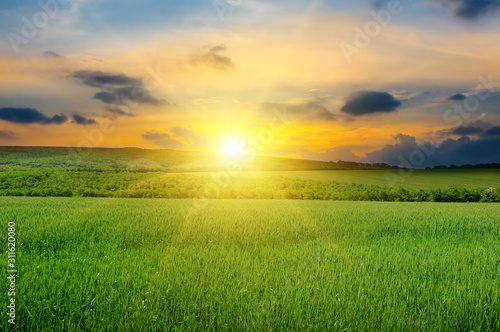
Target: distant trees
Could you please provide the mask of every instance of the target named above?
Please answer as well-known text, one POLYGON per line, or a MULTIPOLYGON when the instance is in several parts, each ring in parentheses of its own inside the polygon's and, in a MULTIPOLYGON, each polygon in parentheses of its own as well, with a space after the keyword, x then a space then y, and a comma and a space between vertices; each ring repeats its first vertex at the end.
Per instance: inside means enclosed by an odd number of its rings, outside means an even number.
POLYGON ((500 163, 490 163, 486 164, 474 164, 476 165, 467 164, 459 166, 453 164, 449 166, 443 165, 439 165, 432 167, 435 169, 491 169, 500 168, 500 163))

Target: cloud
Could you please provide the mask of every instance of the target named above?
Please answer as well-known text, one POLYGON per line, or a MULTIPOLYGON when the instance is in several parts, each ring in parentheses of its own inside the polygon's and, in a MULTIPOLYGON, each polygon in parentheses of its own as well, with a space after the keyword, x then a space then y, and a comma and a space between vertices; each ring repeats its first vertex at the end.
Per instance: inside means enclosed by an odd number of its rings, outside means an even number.
MULTIPOLYGON (((453 16, 460 19, 468 21, 475 21, 482 17, 497 11, 500 9, 500 0, 428 0, 427 4, 436 4, 452 12, 453 16)), ((372 7, 376 9, 382 9, 387 7, 389 0, 371 0, 370 2, 372 7)))
POLYGON ((128 86, 142 86, 143 84, 141 80, 136 78, 130 77, 123 74, 119 74, 107 73, 99 71, 78 71, 73 74, 73 77, 83 80, 83 83, 89 86, 103 88, 127 87, 128 86))
POLYGON ((474 135, 479 134, 483 132, 483 129, 478 127, 468 126, 460 126, 452 129, 452 134, 457 135, 463 136, 474 135))
POLYGON ((212 67, 218 70, 228 70, 233 68, 234 66, 232 61, 229 57, 217 54, 213 52, 209 52, 201 55, 195 56, 191 59, 191 63, 197 65, 207 65, 212 67))
POLYGON ((117 107, 106 107, 106 111, 107 110, 112 113, 119 116, 133 117, 136 116, 135 114, 124 111, 121 109, 117 107))
POLYGON ((388 1, 389 0, 371 0, 370 3, 373 8, 377 9, 381 9, 385 7, 388 1))
POLYGON ((108 104, 123 105, 130 103, 128 102, 143 103, 158 106, 162 104, 169 104, 164 100, 159 100, 152 96, 148 90, 144 87, 143 83, 140 79, 121 74, 106 73, 99 71, 78 71, 73 73, 73 77, 82 80, 84 84, 93 87, 99 88, 103 91, 97 92, 94 96, 94 98, 108 104))
POLYGON ((44 125, 53 124, 60 124, 65 123, 68 119, 66 115, 62 114, 51 117, 46 116, 36 109, 28 108, 0 108, 0 120, 21 124, 40 124, 44 125))
POLYGON ((440 4, 446 8, 451 10, 454 16, 461 19, 469 21, 473 21, 479 19, 479 18, 488 14, 500 10, 500 0, 434 0, 432 1, 440 4))
POLYGON ((483 135, 484 136, 488 137, 489 136, 500 136, 500 126, 496 126, 494 127, 489 129, 484 132, 483 135))
POLYGON ((190 63, 194 65, 202 65, 211 67, 218 70, 226 71, 234 68, 234 64, 230 58, 224 55, 219 54, 218 52, 224 51, 227 49, 225 45, 222 44, 217 46, 210 48, 208 52, 195 55, 190 58, 190 63))
POLYGON ((64 58, 63 56, 55 52, 51 51, 47 51, 43 53, 44 55, 49 57, 64 58))
POLYGON ((317 119, 331 121, 338 119, 338 115, 331 113, 331 111, 319 101, 312 101, 310 102, 296 105, 265 102, 260 104, 260 112, 266 115, 275 116, 274 112, 277 111, 283 113, 288 114, 295 117, 313 119, 317 119))
POLYGON ((193 131, 189 129, 180 127, 175 127, 170 130, 170 131, 177 136, 182 138, 192 146, 196 148, 212 146, 212 141, 207 137, 199 133, 193 131))
POLYGON ((401 105, 400 101, 396 99, 390 94, 385 92, 367 91, 357 91, 348 96, 345 105, 341 109, 342 112, 349 114, 353 116, 358 116, 382 112, 386 113, 395 111, 401 105))
POLYGON ((224 51, 228 48, 223 44, 221 44, 210 48, 209 51, 211 52, 224 51))
POLYGON ((460 94, 456 94, 451 96, 446 99, 449 101, 462 101, 466 99, 467 98, 464 94, 458 93, 460 94))
POLYGON ((73 114, 72 116, 73 120, 72 123, 75 123, 81 125, 88 125, 97 124, 96 120, 89 118, 84 117, 77 114, 73 114))
POLYGON ((156 131, 148 131, 143 134, 143 138, 150 141, 153 141, 155 145, 167 148, 176 149, 184 148, 185 146, 184 144, 172 138, 171 139, 171 135, 165 133, 161 133, 156 131))
POLYGON ((323 153, 315 153, 302 149, 302 157, 307 159, 324 160, 330 160, 334 161, 338 160, 375 163, 385 163, 403 167, 418 168, 431 167, 439 165, 456 165, 490 163, 496 163, 500 162, 500 156, 498 152, 500 149, 500 126, 492 128, 492 135, 487 137, 482 137, 474 140, 467 136, 463 136, 456 140, 450 138, 444 141, 440 144, 434 144, 429 142, 418 144, 416 138, 410 135, 400 134, 394 136, 395 144, 388 144, 381 148, 368 153, 364 158, 354 155, 348 147, 338 147, 334 149, 330 149, 323 153))
MULTIPOLYGON (((474 140, 467 136, 463 136, 456 140, 450 138, 444 141, 439 145, 428 142, 424 144, 417 144, 416 137, 400 134, 394 138, 399 142, 393 145, 387 145, 381 149, 366 154, 365 161, 372 162, 385 162, 392 165, 396 165, 406 167, 420 168, 428 166, 445 165, 459 165, 470 164, 493 163, 500 162, 500 156, 498 152, 500 148, 500 137, 496 136, 488 137, 482 137, 474 140), (412 155, 415 161, 403 164, 403 160, 412 161, 412 155)), ((498 134, 498 129, 492 131, 493 134, 498 134)))
POLYGON ((165 100, 159 100, 153 97, 149 92, 149 91, 141 87, 134 86, 132 87, 126 87, 113 89, 109 89, 109 91, 102 91, 95 94, 93 98, 108 104, 125 105, 131 102, 150 104, 156 106, 163 104, 167 104, 165 100))
POLYGON ((457 135, 461 136, 478 135, 485 135, 487 131, 496 127, 495 125, 485 121, 481 120, 477 120, 472 122, 463 124, 463 125, 446 130, 442 130, 444 135, 457 135))
POLYGON ((500 162, 500 156, 497 154, 500 149, 500 138, 485 138, 473 140, 466 136, 465 136, 457 140, 448 139, 441 144, 434 154, 430 156, 428 164, 437 165, 442 164, 447 165, 454 164, 458 165, 463 164, 470 164, 491 163, 500 162))
POLYGON ((0 130, 0 139, 11 139, 15 138, 15 136, 12 132, 8 131, 4 131, 0 130))
POLYGON ((366 159, 372 162, 383 162, 387 163, 391 165, 396 165, 400 163, 399 156, 403 155, 404 156, 408 155, 417 148, 417 143, 415 137, 403 134, 400 133, 394 137, 396 144, 389 144, 378 150, 373 151, 366 154, 366 159))
POLYGON ((486 121, 481 120, 477 120, 469 123, 464 124, 467 126, 471 126, 480 128, 484 130, 487 130, 493 127, 495 127, 495 125, 486 121))

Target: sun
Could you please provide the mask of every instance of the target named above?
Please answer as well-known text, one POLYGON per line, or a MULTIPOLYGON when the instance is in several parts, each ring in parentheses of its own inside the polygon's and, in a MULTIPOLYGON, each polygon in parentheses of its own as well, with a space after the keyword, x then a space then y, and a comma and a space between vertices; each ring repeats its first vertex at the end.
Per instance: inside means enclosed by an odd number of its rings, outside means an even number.
POLYGON ((241 144, 242 144, 240 140, 236 138, 229 138, 225 140, 224 140, 222 144, 221 149, 222 153, 229 156, 233 156, 240 155, 241 153, 241 144))

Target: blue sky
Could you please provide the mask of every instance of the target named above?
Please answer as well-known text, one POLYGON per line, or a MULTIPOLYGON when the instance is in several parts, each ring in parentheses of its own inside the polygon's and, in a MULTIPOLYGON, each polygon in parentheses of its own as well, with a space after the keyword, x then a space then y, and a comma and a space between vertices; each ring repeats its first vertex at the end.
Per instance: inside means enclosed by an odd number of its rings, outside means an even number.
MULTIPOLYGON (((226 5, 226 8, 234 8, 234 12, 228 11, 223 20, 220 19, 214 4, 219 4, 218 8, 225 8, 223 4, 227 0, 204 0, 182 1, 160 0, 130 1, 96 0, 48 0, 39 2, 49 4, 56 3, 58 7, 58 14, 48 22, 47 27, 40 30, 40 38, 36 38, 31 45, 37 48, 47 48, 70 52, 99 52, 99 48, 94 44, 104 41, 108 43, 116 39, 118 44, 128 39, 133 39, 135 43, 140 44, 142 39, 156 38, 158 43, 170 41, 190 33, 212 31, 239 25, 263 24, 269 21, 308 14, 315 15, 341 12, 367 19, 372 19, 370 11, 380 9, 375 6, 373 1, 364 0, 352 1, 274 1, 234 0, 237 6, 226 5)), ((467 21, 454 18, 451 10, 438 3, 447 1, 408 1, 401 1, 402 13, 393 16, 393 23, 428 31, 439 30, 489 31, 499 28, 495 23, 496 15, 485 15, 479 20, 467 21)), ((23 25, 22 17, 32 18, 41 8, 38 1, 21 0, 13 2, 1 2, 0 7, 0 35, 3 36, 1 54, 7 56, 24 56, 21 54, 15 54, 5 45, 8 33, 19 31, 23 25)))

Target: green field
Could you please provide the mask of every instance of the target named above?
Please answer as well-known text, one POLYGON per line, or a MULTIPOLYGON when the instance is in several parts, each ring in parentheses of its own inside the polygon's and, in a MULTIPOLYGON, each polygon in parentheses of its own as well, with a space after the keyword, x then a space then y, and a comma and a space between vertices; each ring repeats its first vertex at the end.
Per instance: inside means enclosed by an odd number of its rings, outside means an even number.
MULTIPOLYGON (((500 169, 433 169, 419 170, 402 170, 400 174, 398 170, 332 170, 312 171, 308 170, 298 171, 283 171, 275 172, 271 171, 249 172, 242 173, 239 177, 246 178, 259 178, 276 176, 323 181, 331 181, 382 186, 400 186, 404 188, 418 189, 460 187, 471 188, 483 187, 490 188, 488 187, 500 188, 500 169), (401 177, 400 182, 392 183, 393 176, 401 177)), ((206 173, 194 173, 197 174, 208 174, 206 173)))
POLYGON ((184 172, 217 171, 227 170, 227 165, 235 161, 239 163, 240 168, 249 171, 259 171, 268 170, 272 171, 297 170, 368 169, 375 169, 389 165, 346 162, 330 162, 262 156, 250 156, 229 157, 216 152, 187 151, 164 149, 151 150, 136 148, 89 148, 59 147, 44 147, 0 146, 0 172, 15 170, 50 169, 125 170, 160 170, 166 172, 184 172))
POLYGON ((384 182, 384 173, 375 170, 355 171, 313 171, 291 172, 229 172, 175 173, 152 172, 67 170, 34 169, 16 171, 0 172, 0 196, 56 196, 138 198, 189 198, 280 199, 321 200, 379 201, 429 202, 500 202, 500 191, 497 186, 498 174, 495 170, 441 170, 437 173, 433 170, 415 171, 415 178, 410 176, 397 186, 391 186, 384 182), (372 181, 383 185, 369 184, 372 181), (449 187, 454 179, 455 186, 449 187))
MULTIPOLYGON (((6 244, 7 222, 15 222, 18 277, 16 293, 18 330, 29 331, 278 331, 496 331, 500 330, 500 206, 496 204, 341 202, 274 200, 208 200, 201 206, 194 200, 0 197, 3 243, 6 244)), ((2 268, 6 271, 7 257, 2 250, 2 268)), ((8 303, 6 292, 1 291, 0 303, 8 303)), ((8 330, 5 317, 0 323, 0 330, 8 330)))
POLYGON ((479 165, 486 168, 465 168, 417 170, 395 169, 383 164, 365 164, 345 162, 326 162, 257 156, 253 159, 247 156, 225 157, 215 153, 166 150, 146 150, 134 148, 114 149, 87 149, 78 154, 70 148, 0 147, 0 196, 115 197, 120 198, 203 198, 331 200, 368 201, 439 202, 500 202, 500 168, 494 168, 496 164, 479 165))

